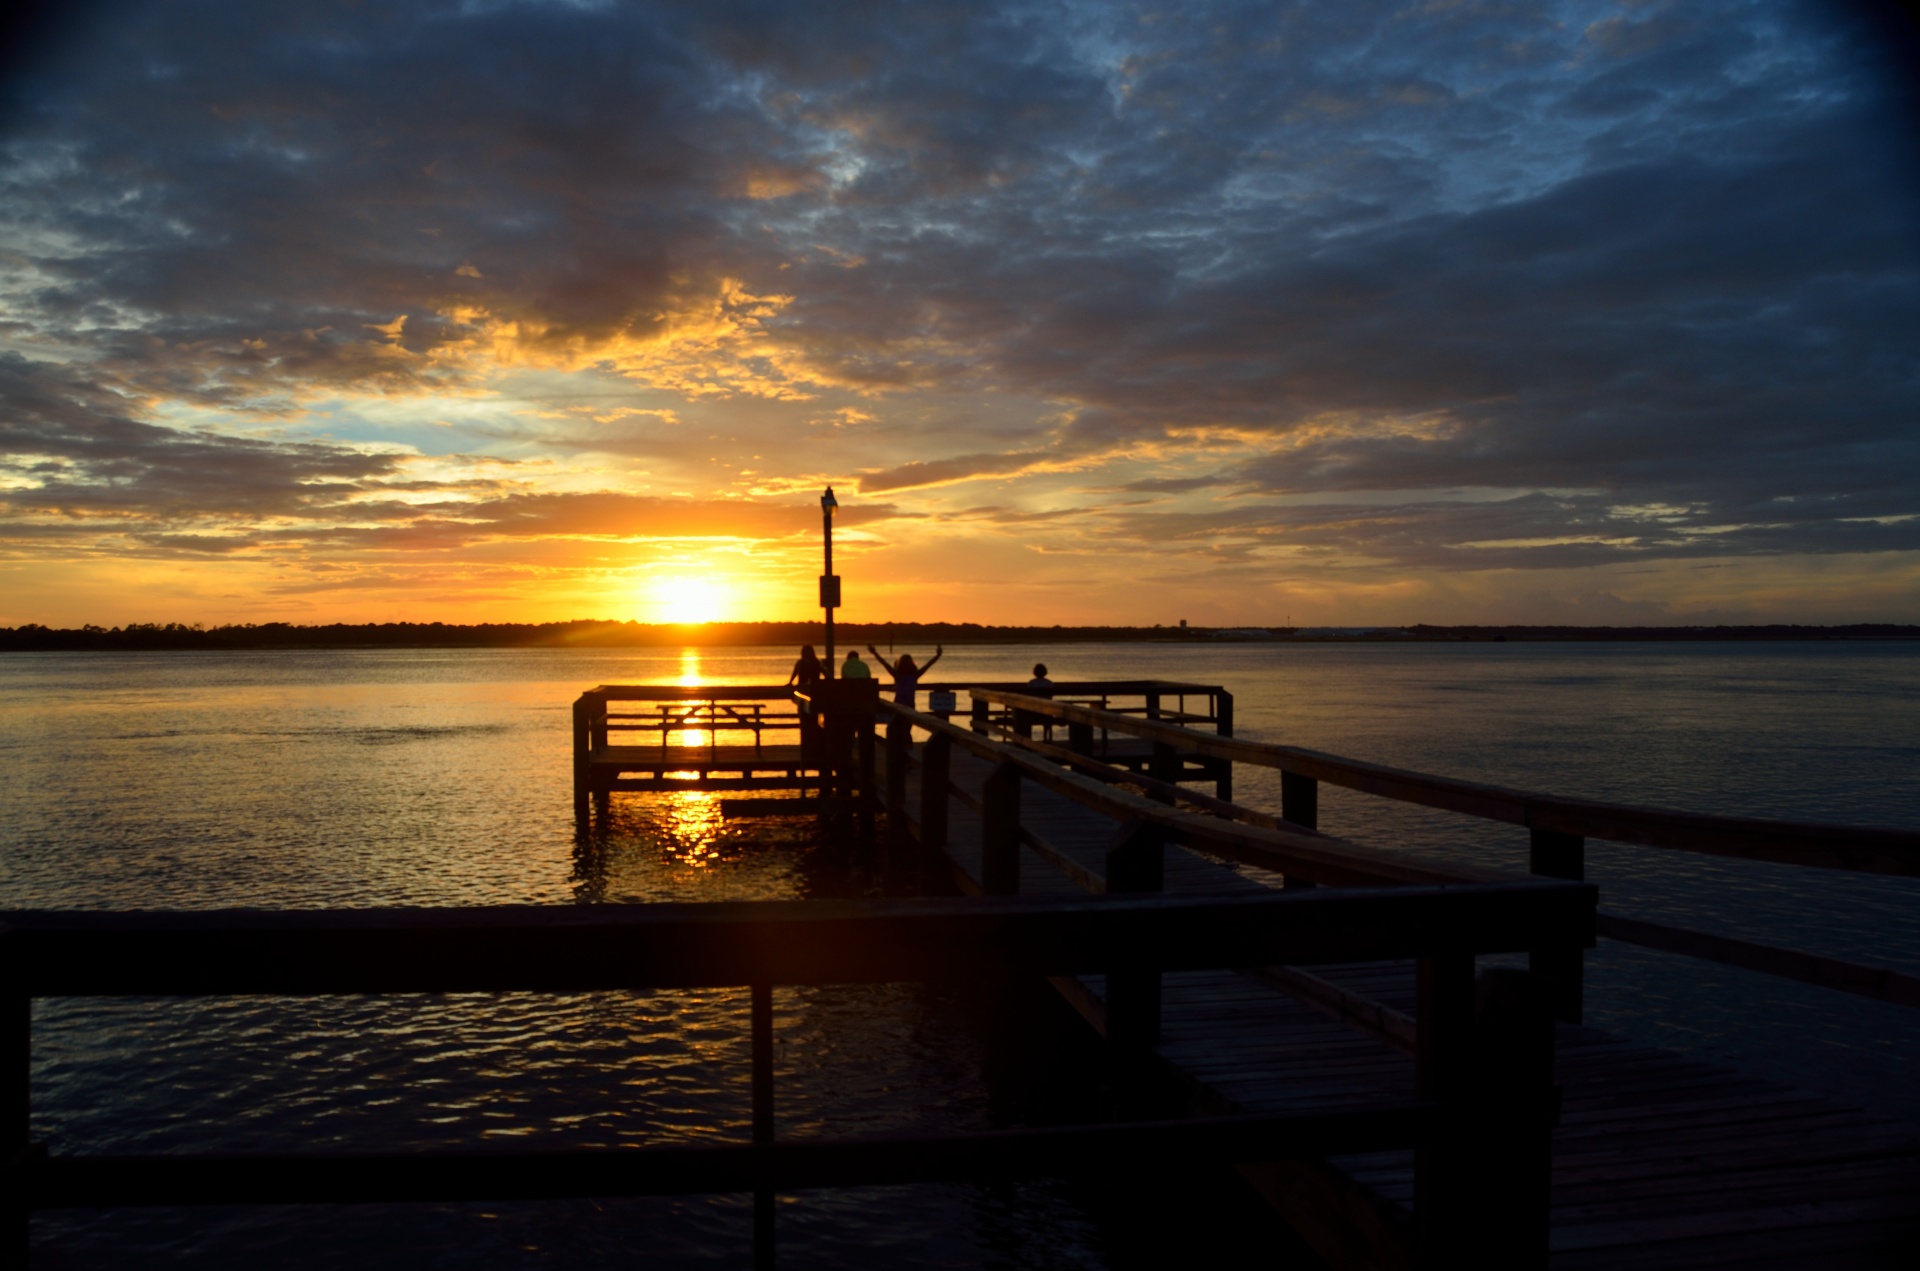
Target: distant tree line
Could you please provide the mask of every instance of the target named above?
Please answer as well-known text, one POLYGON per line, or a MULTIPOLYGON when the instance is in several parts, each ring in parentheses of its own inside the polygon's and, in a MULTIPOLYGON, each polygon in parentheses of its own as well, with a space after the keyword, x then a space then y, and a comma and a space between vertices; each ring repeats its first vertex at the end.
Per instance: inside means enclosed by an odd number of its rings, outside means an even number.
MULTIPOLYGON (((582 620, 534 624, 383 623, 311 625, 280 623, 222 625, 137 623, 108 629, 96 625, 59 629, 34 624, 0 629, 0 652, 206 650, 329 648, 555 648, 819 645, 823 634, 819 622, 718 623, 687 625, 582 620)), ((1351 642, 1568 641, 1718 641, 1920 639, 1920 624, 1890 624, 1628 627, 1544 626, 1437 626, 1422 624, 1404 628, 1335 629, 1243 628, 1088 626, 992 626, 970 623, 838 623, 837 643, 842 649, 878 642, 914 645, 985 643, 1300 640, 1351 642)))

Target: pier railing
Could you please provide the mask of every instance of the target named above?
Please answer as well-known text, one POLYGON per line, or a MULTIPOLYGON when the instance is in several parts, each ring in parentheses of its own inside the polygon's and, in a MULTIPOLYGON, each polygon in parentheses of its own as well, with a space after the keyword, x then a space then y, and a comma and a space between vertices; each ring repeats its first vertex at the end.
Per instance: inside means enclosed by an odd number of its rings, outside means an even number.
POLYGON ((22 912, 0 915, 1 1047, 13 1093, 3 1195, 15 1221, 7 1261, 24 1266, 27 1214, 35 1209, 140 1205, 316 1203, 754 1192, 757 1264, 772 1265, 774 1192, 802 1188, 1161 1168, 1181 1158, 1231 1162, 1281 1160, 1412 1146, 1417 1153, 1419 1242, 1433 1265, 1545 1265, 1552 1025, 1523 972, 1475 990, 1474 959, 1591 929, 1594 891, 1578 883, 1531 881, 1463 887, 1364 889, 1235 897, 768 902, 674 905, 334 911, 22 912), (530 991, 554 993, 728 986, 749 988, 751 1139, 732 1146, 376 1154, 70 1155, 30 1141, 33 998, 64 996, 304 995, 530 991), (1166 970, 1377 959, 1419 959, 1418 1078, 1411 1098, 1369 1100, 1302 1113, 1117 1123, 917 1137, 779 1140, 775 1132, 771 990, 778 985, 1100 973, 1117 978, 1166 970))
MULTIPOLYGON (((1260 818, 1277 830, 1319 834, 1318 787, 1322 781, 1375 796, 1523 826, 1529 831, 1529 870, 1537 876, 1584 880, 1586 839, 1818 868, 1908 876, 1920 875, 1920 832, 1705 815, 1549 795, 1405 770, 1296 747, 1222 736, 1175 724, 982 686, 973 697, 1007 712, 1066 724, 1069 746, 1049 756, 1088 771, 1101 766, 1094 756, 1092 729, 1139 738, 1171 751, 1276 769, 1282 774, 1280 818, 1260 818)), ((1596 917, 1598 934, 1626 943, 1681 954, 1920 1009, 1920 978, 1884 968, 1603 912, 1596 917)), ((1537 954, 1534 967, 1556 980, 1561 1017, 1578 1021, 1582 1009, 1578 954, 1537 954)), ((1254 819, 1247 811, 1160 781, 1159 796, 1198 806, 1212 815, 1254 819)), ((1486 875, 1454 865, 1435 865, 1433 870, 1466 880, 1486 875)), ((1340 856, 1356 845, 1325 837, 1323 847, 1340 856)), ((1098 778, 1143 784, 1135 774, 1109 770, 1098 778)), ((1007 739, 1035 752, 1048 749, 1015 736, 1007 739)), ((1293 875, 1277 854, 1269 867, 1293 875)))
MULTIPOLYGON (((820 789, 825 800, 841 797, 826 793, 839 769, 864 766, 837 762, 841 728, 824 729, 815 711, 801 703, 807 692, 782 685, 602 685, 583 691, 572 706, 572 740, 575 816, 585 822, 596 798, 605 810, 607 796, 616 791, 820 789), (632 770, 651 774, 637 779, 624 775, 632 770)), ((1232 729, 1232 697, 1219 687, 1158 680, 1062 681, 1055 690, 1065 698, 1115 713, 1209 725, 1228 735, 1232 729)), ((973 684, 925 682, 918 687, 931 700, 951 700, 973 684)), ((822 692, 840 684, 864 683, 880 690, 883 681, 822 681, 822 692)), ((993 722, 983 710, 972 723, 983 732, 993 722)), ((993 686, 1022 690, 1025 681, 993 686)))

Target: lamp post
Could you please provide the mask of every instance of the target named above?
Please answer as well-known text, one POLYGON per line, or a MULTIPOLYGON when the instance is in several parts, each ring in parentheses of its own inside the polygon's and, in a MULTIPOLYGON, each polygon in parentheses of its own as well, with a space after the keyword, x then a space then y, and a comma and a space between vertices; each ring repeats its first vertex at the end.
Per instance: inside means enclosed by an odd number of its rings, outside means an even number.
POLYGON ((834 624, 834 611, 840 604, 840 579, 833 571, 833 516, 838 504, 830 485, 820 499, 823 518, 824 548, 824 572, 819 581, 820 604, 825 614, 825 678, 832 679, 836 675, 834 624))

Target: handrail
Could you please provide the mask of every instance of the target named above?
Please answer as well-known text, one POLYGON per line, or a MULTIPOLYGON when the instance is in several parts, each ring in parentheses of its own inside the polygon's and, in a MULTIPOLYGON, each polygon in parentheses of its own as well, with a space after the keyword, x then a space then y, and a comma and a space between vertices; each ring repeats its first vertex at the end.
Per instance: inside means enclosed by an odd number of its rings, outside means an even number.
POLYGON ((1455 865, 1433 866, 1405 856, 1289 828, 1270 828, 1177 809, 1070 771, 1049 760, 898 704, 882 701, 879 708, 991 762, 1005 762, 1019 769, 1024 777, 1057 794, 1117 820, 1134 819, 1154 824, 1187 846, 1316 881, 1343 884, 1448 884, 1511 881, 1523 876, 1504 871, 1455 865))
MULTIPOLYGON (((603 684, 586 691, 607 701, 751 700, 780 700, 790 698, 793 688, 785 685, 625 685, 603 684)), ((1130 695, 1149 693, 1198 695, 1225 691, 1222 686, 1147 679, 1149 680, 1061 681, 1055 691, 1076 693, 1104 691, 1111 694, 1130 695)), ((917 687, 922 691, 933 690, 956 691, 978 688, 1017 690, 1026 687, 1026 681, 938 681, 922 680, 917 687)))
POLYGON ((1562 834, 1715 855, 1901 876, 1920 876, 1920 832, 1705 815, 1548 795, 1400 769, 1290 746, 1223 737, 1178 726, 996 689, 980 688, 975 695, 1019 710, 1183 746, 1206 756, 1271 768, 1384 797, 1562 834))
POLYGON ((1269 960, 1306 964, 1379 957, 1511 952, 1591 923, 1593 888, 1561 880, 1522 879, 1471 887, 1346 888, 1241 895, 872 899, 344 910, 16 911, 0 913, 0 952, 8 993, 38 996, 96 995, 325 994, 496 991, 575 992, 598 990, 884 982, 923 979, 993 967, 1040 973, 1079 973, 1142 965, 1195 970, 1269 960))
POLYGON ((204 1203, 248 1204, 754 1192, 756 1265, 772 1265, 775 1190, 1125 1168, 1190 1155, 1218 1163, 1414 1148, 1423 1219, 1417 1235, 1423 1265, 1505 1264, 1512 1247, 1546 1241, 1545 1185, 1549 1159, 1537 1127, 1550 1115, 1552 1032, 1537 999, 1493 978, 1475 998, 1474 956, 1518 950, 1592 922, 1594 890, 1580 883, 1543 880, 1469 888, 1398 888, 1196 897, 773 901, 571 907, 197 912, 27 911, 0 913, 0 989, 16 1111, 0 1177, 19 1249, 30 1209, 204 1203), (749 987, 752 1140, 704 1147, 355 1155, 68 1155, 28 1141, 34 997, 55 996, 577 991, 737 986, 749 987), (962 975, 1126 973, 1278 962, 1315 964, 1382 957, 1423 960, 1415 1098, 1385 1096, 1275 1113, 912 1137, 833 1138, 779 1143, 774 1132, 773 985, 918 981, 962 975), (1446 1185, 1466 1174, 1502 1182, 1469 1190, 1446 1185), (1510 1077, 1497 1083, 1470 1079, 1490 1066, 1510 1077))
MULTIPOLYGON (((1902 832, 1709 817, 1558 799, 1348 760, 1290 747, 1219 737, 1150 721, 1125 720, 1126 728, 1112 725, 1101 712, 1023 695, 984 690, 978 696, 1026 711, 1137 734, 1164 742, 1191 744, 1204 753, 1258 762, 1313 779, 1324 779, 1391 798, 1402 797, 1375 785, 1337 779, 1327 765, 1344 765, 1354 771, 1420 781, 1430 790, 1450 788, 1469 792, 1475 800, 1504 795, 1532 807, 1551 803, 1586 806, 1616 813, 1639 813, 1651 818, 1669 815, 1684 822, 1767 827, 1797 832, 1869 835, 1878 840, 1908 838, 1920 844, 1920 836, 1902 832), (1313 758, 1313 765, 1295 762, 1299 755, 1313 758)), ((1920 976, 1880 967, 1602 912, 1597 915, 1598 935, 1617 941, 1684 955, 1914 1008, 1920 1008, 1920 976)), ((1432 799, 1408 800, 1542 828, 1531 821, 1432 799)), ((1110 768, 1105 777, 1143 784, 1151 780, 1110 768)), ((1181 791, 1188 802, 1222 802, 1181 791)), ((1687 850, 1709 850, 1666 843, 1626 840, 1687 850)), ((1779 859, 1754 853, 1725 851, 1717 854, 1779 859)), ((1056 748, 1025 741, 1026 748, 1044 751, 1056 748)), ((1076 765, 1083 768, 1107 768, 1094 760, 1076 765)))

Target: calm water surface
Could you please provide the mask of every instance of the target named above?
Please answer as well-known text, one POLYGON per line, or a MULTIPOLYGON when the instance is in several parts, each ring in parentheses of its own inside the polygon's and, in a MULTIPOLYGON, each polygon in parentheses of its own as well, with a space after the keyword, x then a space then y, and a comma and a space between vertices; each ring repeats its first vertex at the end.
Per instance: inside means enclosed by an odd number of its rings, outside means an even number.
MULTIPOLYGON (((155 908, 452 905, 792 897, 872 891, 877 883, 826 863, 804 822, 723 822, 707 796, 621 797, 610 834, 580 845, 571 822, 568 705, 581 688, 602 682, 779 682, 791 661, 787 650, 404 651, 0 656, 0 907, 155 908)), ((1038 659, 1059 679, 1154 676, 1220 683, 1234 690, 1241 734, 1462 777, 1689 810, 1912 827, 1920 817, 1920 645, 1890 644, 1513 646, 1080 646, 951 648, 940 677, 1018 678, 1038 659)), ((690 993, 41 1003, 36 1016, 35 1132, 68 1152, 609 1145, 739 1139, 747 1126, 744 994, 690 993)), ((647 1254, 669 1265, 737 1264, 748 1248, 745 1202, 725 1197, 655 1202, 122 1212, 37 1219, 36 1238, 50 1265, 336 1265, 601 1266, 647 1254)), ((1590 963, 1592 1022, 1838 1095, 1920 1112, 1916 1013, 1606 943, 1590 963)), ((1005 1122, 982 1077, 988 1061, 967 1012, 931 988, 905 985, 779 992, 781 1133, 977 1128, 1005 1122)), ((1143 1246, 1126 1218, 1061 1185, 868 1188, 783 1201, 782 1266, 1126 1266, 1143 1246)), ((1594 844, 1588 858, 1607 908, 1920 972, 1920 888, 1913 883, 1594 844)), ((1326 789, 1322 827, 1367 842, 1453 859, 1522 862, 1522 831, 1326 789)), ((1278 775, 1247 769, 1235 779, 1242 802, 1278 807, 1278 775)))

